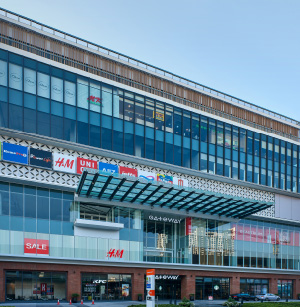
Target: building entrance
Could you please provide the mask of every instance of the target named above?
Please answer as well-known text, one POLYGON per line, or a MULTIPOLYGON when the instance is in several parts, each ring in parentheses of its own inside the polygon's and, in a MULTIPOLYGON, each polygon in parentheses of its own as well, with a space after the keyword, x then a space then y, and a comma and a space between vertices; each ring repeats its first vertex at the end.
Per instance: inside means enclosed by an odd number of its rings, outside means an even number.
POLYGON ((206 300, 207 299, 211 296, 215 299, 228 299, 230 292, 230 287, 229 278, 210 278, 196 277, 196 296, 195 294, 196 299, 202 300, 206 300))

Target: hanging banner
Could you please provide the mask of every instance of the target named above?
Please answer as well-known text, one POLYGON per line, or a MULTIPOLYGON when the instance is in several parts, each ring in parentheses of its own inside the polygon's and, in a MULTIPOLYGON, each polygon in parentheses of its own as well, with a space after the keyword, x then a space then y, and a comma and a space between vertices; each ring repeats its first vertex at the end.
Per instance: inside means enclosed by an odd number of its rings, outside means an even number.
POLYGON ((78 174, 82 174, 83 170, 83 168, 97 169, 97 161, 86 159, 78 157, 77 158, 77 172, 78 174))
POLYGON ((51 169, 52 169, 52 153, 47 151, 37 149, 33 148, 30 148, 30 165, 44 168, 51 169))
POLYGON ((112 173, 112 174, 116 173, 115 174, 119 173, 118 167, 119 166, 115 165, 109 163, 99 162, 99 170, 105 172, 112 173))
POLYGON ((11 162, 19 163, 24 164, 28 164, 28 148, 24 146, 3 142, 3 160, 11 162))
POLYGON ((76 171, 76 165, 75 160, 76 158, 71 156, 55 153, 53 155, 53 169, 59 171, 71 173, 75 173, 76 171))

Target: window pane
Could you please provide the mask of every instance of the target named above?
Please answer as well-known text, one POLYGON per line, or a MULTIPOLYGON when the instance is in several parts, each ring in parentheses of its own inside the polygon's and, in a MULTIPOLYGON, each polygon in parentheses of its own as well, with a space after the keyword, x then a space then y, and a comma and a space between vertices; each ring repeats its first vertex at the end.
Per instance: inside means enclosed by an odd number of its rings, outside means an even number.
POLYGON ((38 96, 40 96, 46 98, 50 98, 50 76, 39 72, 37 73, 38 81, 37 92, 38 96))
POLYGON ((102 113, 108 115, 112 116, 112 90, 110 87, 106 86, 102 86, 102 113))
POLYGON ((64 83, 65 88, 64 89, 65 93, 64 91, 65 96, 64 94, 65 103, 68 104, 76 106, 75 105, 76 100, 75 93, 75 83, 70 82, 66 81, 64 83))
POLYGON ((90 94, 89 98, 90 110, 100 113, 101 103, 102 103, 101 101, 100 84, 91 83, 90 86, 90 94))
POLYGON ((0 85, 5 86, 7 86, 7 62, 0 60, 0 85))
POLYGON ((55 77, 51 77, 51 99, 54 100, 61 102, 63 102, 63 80, 55 77))
POLYGON ((24 68, 24 91, 28 93, 35 94, 36 94, 36 71, 26 68, 24 68))
POLYGON ((23 79, 22 68, 23 67, 13 64, 10 63, 9 66, 9 87, 14 88, 12 89, 22 90, 23 79))

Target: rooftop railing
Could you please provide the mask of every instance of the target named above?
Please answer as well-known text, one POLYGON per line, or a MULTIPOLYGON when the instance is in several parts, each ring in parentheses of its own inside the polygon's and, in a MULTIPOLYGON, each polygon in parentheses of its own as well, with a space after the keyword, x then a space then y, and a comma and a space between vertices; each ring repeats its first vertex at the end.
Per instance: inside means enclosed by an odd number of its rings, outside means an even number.
POLYGON ((149 73, 155 73, 182 83, 195 88, 196 89, 206 92, 231 102, 236 103, 249 108, 255 111, 264 113, 265 114, 292 124, 300 126, 300 122, 291 118, 269 110, 233 96, 214 89, 193 81, 157 67, 147 63, 128 56, 110 49, 62 31, 13 12, 0 7, 0 19, 1 15, 13 20, 33 27, 48 34, 50 34, 77 44, 116 58, 145 69, 149 71, 149 73))

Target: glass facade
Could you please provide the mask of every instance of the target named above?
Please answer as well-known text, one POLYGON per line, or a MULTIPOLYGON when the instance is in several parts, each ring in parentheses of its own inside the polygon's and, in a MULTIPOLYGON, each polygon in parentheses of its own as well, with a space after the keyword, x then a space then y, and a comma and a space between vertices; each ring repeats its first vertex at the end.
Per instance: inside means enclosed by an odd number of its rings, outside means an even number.
POLYGON ((130 300, 132 291, 131 282, 131 275, 117 274, 100 274, 92 273, 94 274, 83 273, 81 281, 82 285, 82 299, 85 300, 122 300, 130 300))
POLYGON ((241 277, 240 282, 240 289, 241 293, 247 293, 251 295, 256 295, 269 293, 269 280, 267 279, 242 279, 241 277))
POLYGON ((278 289, 278 294, 282 299, 285 298, 292 299, 293 297, 293 287, 294 281, 292 280, 279 280, 277 281, 278 289))
POLYGON ((66 299, 66 293, 67 275, 66 273, 56 272, 30 271, 7 271, 5 276, 6 280, 5 284, 6 286, 6 300, 23 300, 27 301, 36 300, 62 300, 66 299))
POLYGON ((140 95, 65 71, 10 53, 0 50, 0 126, 17 130, 46 136, 115 151, 197 170, 294 192, 300 192, 299 178, 299 146, 279 139, 245 129, 167 104, 149 97, 140 95))
POLYGON ((196 277, 196 289, 195 298, 201 300, 205 300, 209 299, 210 295, 214 299, 228 299, 228 298, 230 294, 230 283, 229 278, 221 278, 201 277, 196 277))

